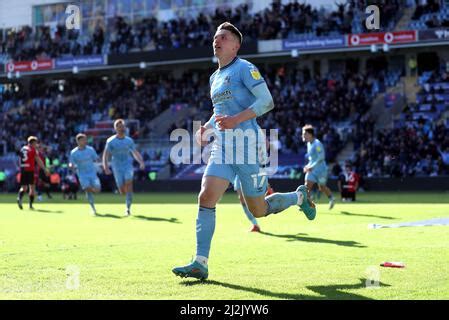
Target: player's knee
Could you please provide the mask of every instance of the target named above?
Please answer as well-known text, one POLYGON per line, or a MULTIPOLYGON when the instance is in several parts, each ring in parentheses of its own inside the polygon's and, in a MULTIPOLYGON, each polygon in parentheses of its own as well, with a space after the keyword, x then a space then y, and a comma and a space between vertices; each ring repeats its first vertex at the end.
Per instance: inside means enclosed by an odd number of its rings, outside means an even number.
POLYGON ((202 189, 199 194, 198 197, 198 201, 199 205, 205 206, 207 207, 211 207, 215 206, 214 200, 214 196, 213 191, 205 189, 202 189))
POLYGON ((198 203, 201 204, 207 202, 210 198, 210 192, 209 192, 206 190, 201 190, 198 196, 198 203))

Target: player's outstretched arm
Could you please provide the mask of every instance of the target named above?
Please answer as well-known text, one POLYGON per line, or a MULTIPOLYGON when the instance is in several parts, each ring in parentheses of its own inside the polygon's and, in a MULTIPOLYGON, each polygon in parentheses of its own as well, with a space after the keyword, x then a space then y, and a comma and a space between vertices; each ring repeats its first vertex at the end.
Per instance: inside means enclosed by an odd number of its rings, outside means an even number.
POLYGON ((133 149, 132 154, 135 159, 139 164, 140 166, 140 170, 144 170, 145 168, 145 164, 142 156, 139 151, 135 150, 134 151, 133 149))

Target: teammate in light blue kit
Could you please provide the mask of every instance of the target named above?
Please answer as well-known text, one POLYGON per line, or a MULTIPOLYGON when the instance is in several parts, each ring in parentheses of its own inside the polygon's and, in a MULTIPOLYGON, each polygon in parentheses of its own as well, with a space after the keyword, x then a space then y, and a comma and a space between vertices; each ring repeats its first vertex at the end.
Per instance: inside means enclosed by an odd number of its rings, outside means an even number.
POLYGON ((266 83, 256 67, 248 61, 238 58, 237 54, 242 42, 242 36, 239 30, 227 21, 220 25, 215 34, 213 43, 214 53, 218 59, 219 69, 210 76, 211 97, 214 108, 214 112, 211 118, 195 135, 202 145, 207 144, 206 138, 208 129, 212 127, 216 138, 213 143, 212 152, 204 173, 200 192, 198 197, 199 207, 196 229, 197 243, 196 258, 191 264, 174 268, 172 272, 181 277, 192 277, 205 280, 208 276, 208 268, 207 264, 213 235, 215 227, 215 206, 228 187, 238 175, 247 207, 254 217, 258 218, 278 213, 294 205, 298 205, 303 211, 309 220, 314 220, 316 213, 315 206, 308 197, 307 187, 303 185, 298 187, 296 191, 288 193, 276 193, 264 198, 267 190, 267 173, 261 166, 257 153, 260 144, 265 144, 265 137, 260 137, 260 128, 256 122, 256 118, 273 109, 274 104, 266 83), (225 138, 243 131, 234 129, 242 129, 258 137, 257 141, 253 139, 236 139, 237 144, 225 138), (245 160, 242 164, 238 159, 238 154, 243 155, 245 160), (238 140, 244 143, 242 151, 238 146, 238 140), (255 162, 249 159, 258 158, 255 162))
POLYGON ((116 184, 120 194, 126 194, 126 207, 125 216, 130 216, 131 214, 130 207, 131 209, 133 190, 133 177, 134 173, 132 163, 133 156, 140 165, 140 170, 145 170, 145 165, 142 156, 136 149, 133 139, 125 135, 126 129, 125 122, 123 119, 119 119, 114 122, 114 127, 116 134, 107 139, 106 145, 103 154, 103 166, 104 170, 107 175, 111 174, 108 161, 112 155, 111 165, 116 184))
POLYGON ((81 133, 76 136, 77 147, 72 150, 70 154, 69 165, 70 168, 76 168, 81 187, 86 192, 87 198, 92 210, 92 215, 96 216, 96 209, 95 209, 93 193, 98 193, 101 189, 100 181, 97 175, 97 171, 94 163, 98 160, 98 156, 96 152, 92 147, 87 145, 87 136, 81 133))
MULTIPOLYGON (((245 200, 242 190, 239 176, 237 174, 233 183, 234 191, 236 191, 243 210, 248 220, 251 222, 252 226, 249 232, 261 232, 260 226, 257 220, 250 211, 247 206, 245 200)), ((267 150, 270 144, 268 140, 266 140, 266 147, 262 144, 260 144, 259 153, 261 164, 264 169, 268 165, 267 150)), ((268 196, 274 193, 273 189, 267 181, 267 190, 264 196, 268 196)))
POLYGON ((247 206, 245 200, 242 190, 240 180, 238 176, 236 176, 234 181, 233 183, 234 191, 236 191, 243 210, 247 219, 251 222, 252 226, 250 230, 250 232, 260 232, 261 230, 257 220, 250 211, 247 206))
POLYGON ((302 128, 302 138, 304 142, 307 142, 307 155, 309 160, 308 164, 304 167, 305 179, 308 190, 312 190, 315 184, 317 184, 320 191, 325 193, 329 199, 329 210, 333 209, 335 202, 335 200, 330 189, 326 186, 328 174, 328 170, 325 158, 325 151, 323 145, 315 136, 315 131, 312 125, 307 125, 302 128))

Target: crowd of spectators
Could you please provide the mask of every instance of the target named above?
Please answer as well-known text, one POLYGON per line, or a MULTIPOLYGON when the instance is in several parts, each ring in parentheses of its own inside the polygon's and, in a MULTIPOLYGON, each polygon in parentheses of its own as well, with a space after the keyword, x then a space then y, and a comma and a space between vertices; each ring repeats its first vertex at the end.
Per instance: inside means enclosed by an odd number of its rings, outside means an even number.
MULTIPOLYGON (((438 115, 437 119, 423 117, 418 104, 410 102, 401 113, 401 121, 392 129, 387 129, 380 131, 376 130, 373 120, 365 117, 358 123, 354 138, 355 149, 358 150, 355 155, 355 163, 358 172, 367 177, 396 177, 419 176, 436 176, 449 174, 449 121, 445 120, 438 115)), ((449 83, 449 78, 447 72, 440 72, 434 71, 423 86, 419 94, 428 94, 441 93, 443 89, 436 90, 432 84, 449 83)), ((425 112, 430 116, 435 113, 435 104, 425 112)), ((444 110, 449 110, 447 103, 444 110)))
MULTIPOLYGON (((71 56, 97 54, 123 54, 131 51, 148 50, 161 50, 173 48, 188 48, 211 45, 212 36, 217 26, 226 21, 231 21, 242 31, 245 39, 258 40, 278 39, 299 36, 318 36, 366 32, 363 21, 364 17, 365 1, 356 0, 337 2, 334 11, 314 7, 310 4, 293 1, 285 4, 275 1, 268 7, 260 12, 250 13, 248 5, 243 4, 233 9, 218 8, 211 14, 201 13, 194 19, 177 18, 167 21, 159 21, 154 17, 147 17, 131 23, 127 17, 117 16, 106 26, 101 22, 93 29, 92 34, 86 34, 77 30, 68 30, 63 26, 58 26, 53 30, 45 26, 30 27, 26 26, 18 30, 9 30, 0 40, 0 55, 5 54, 16 61, 59 57, 67 55, 71 56)), ((381 27, 391 29, 399 17, 401 10, 401 0, 377 2, 382 14, 381 27)))
MULTIPOLYGON (((280 153, 302 153, 305 148, 305 144, 302 140, 301 134, 302 126, 306 124, 313 124, 317 129, 317 136, 326 146, 326 156, 328 161, 333 161, 346 142, 337 129, 351 124, 361 117, 370 107, 370 99, 373 94, 373 75, 364 75, 349 73, 339 75, 331 73, 324 77, 313 76, 308 68, 300 69, 293 67, 286 66, 282 67, 261 67, 261 72, 264 76, 275 103, 274 110, 259 118, 258 122, 263 130, 277 129, 279 140, 278 145, 280 153)), ((198 97, 198 102, 193 107, 189 116, 173 125, 170 131, 176 128, 182 128, 192 131, 192 120, 199 120, 204 124, 211 115, 210 98, 207 91, 198 97)))
POLYGON ((423 15, 431 13, 436 13, 440 12, 441 6, 441 1, 439 0, 415 0, 416 7, 412 17, 412 20, 419 20, 423 15))
MULTIPOLYGON (((353 141, 357 151, 354 161, 358 173, 367 176, 380 176, 435 175, 447 171, 449 147, 449 130, 443 123, 437 125, 421 120, 414 124, 376 133, 373 120, 367 117, 366 112, 374 95, 373 86, 378 74, 345 73, 341 74, 330 73, 323 77, 314 74, 307 68, 302 69, 288 65, 281 66, 260 66, 275 103, 275 109, 257 120, 263 129, 279 129, 279 152, 297 154, 303 152, 305 145, 301 137, 301 127, 309 123, 317 127, 317 136, 326 146, 327 160, 332 163, 346 142, 339 129, 350 126, 354 126, 353 141)), ((152 131, 151 120, 165 110, 180 104, 187 105, 190 113, 172 126, 168 131, 178 128, 192 129, 192 120, 207 121, 212 111, 208 81, 211 70, 188 72, 176 78, 170 73, 153 72, 137 77, 117 75, 113 78, 97 77, 73 78, 60 82, 33 81, 27 91, 18 84, 0 94, 1 115, 0 140, 5 142, 10 152, 19 150, 28 135, 37 135, 48 147, 48 157, 61 163, 67 161, 67 155, 75 143, 73 138, 77 133, 93 127, 97 121, 112 120, 117 118, 136 119, 140 121, 139 130, 131 130, 130 135, 135 138, 148 138, 152 131)), ((447 75, 431 76, 429 81, 449 81, 447 75)), ((104 141, 95 140, 95 149, 102 150, 104 141)), ((414 109, 405 109, 404 114, 412 113, 414 109)), ((148 160, 154 155, 144 155, 148 160)))
MULTIPOLYGON (((139 130, 131 130, 130 135, 134 138, 148 137, 151 130, 149 123, 152 119, 171 106, 174 101, 191 105, 197 102, 198 90, 204 85, 192 86, 192 79, 186 75, 175 80, 171 74, 153 74, 137 79, 130 77, 119 76, 109 79, 98 77, 93 77, 68 79, 63 83, 55 83, 51 84, 40 81, 33 81, 28 92, 19 85, 13 87, 0 94, 0 115, 1 119, 0 134, 0 141, 5 142, 9 152, 18 151, 28 135, 37 135, 48 146, 52 156, 59 157, 62 162, 75 143, 73 137, 78 133, 94 127, 97 121, 112 120, 119 118, 132 119, 138 119, 141 124, 139 130)), ((102 149, 102 145, 98 144, 96 149, 102 149)))
POLYGON ((372 84, 368 83, 367 78, 361 75, 348 73, 340 75, 331 73, 324 77, 317 75, 313 77, 308 69, 298 70, 286 68, 268 71, 266 79, 272 93, 277 109, 263 117, 260 122, 261 126, 265 128, 279 128, 280 141, 286 150, 290 150, 295 153, 304 145, 301 136, 302 126, 308 123, 313 124, 318 130, 317 135, 326 146, 327 157, 328 161, 333 161, 343 145, 342 140, 336 129, 340 123, 353 119, 367 111, 370 105, 367 101, 371 95, 371 88, 372 84))
POLYGON ((412 21, 410 25, 412 28, 416 28, 423 29, 430 28, 449 27, 449 7, 444 8, 443 1, 439 0, 415 0, 416 4, 416 8, 411 19, 412 21))
POLYGON ((359 173, 366 177, 393 177, 436 176, 449 174, 449 128, 442 123, 435 125, 428 123, 423 120, 419 120, 416 125, 397 128, 382 131, 372 132, 364 137, 360 150, 356 155, 354 163, 359 173))
MULTIPOLYGON (((169 74, 155 74, 138 79, 117 76, 113 79, 104 79, 97 77, 78 79, 68 79, 62 83, 54 83, 50 85, 40 81, 33 82, 28 93, 19 86, 17 91, 13 87, 0 95, 2 124, 0 139, 5 142, 9 151, 18 150, 27 136, 38 133, 39 137, 48 147, 48 155, 51 159, 58 158, 58 162, 64 162, 68 152, 73 146, 73 137, 76 133, 93 127, 96 121, 121 118, 141 120, 140 131, 130 133, 135 138, 147 138, 152 128, 148 124, 150 120, 174 104, 184 103, 191 108, 191 115, 170 129, 181 127, 191 128, 192 119, 206 121, 212 109, 209 95, 208 80, 209 71, 197 72, 175 79, 169 74)), ((317 126, 320 139, 328 146, 328 158, 332 160, 337 154, 343 143, 335 128, 329 124, 344 120, 366 111, 369 106, 367 100, 370 94, 370 84, 360 76, 348 74, 341 77, 330 75, 322 79, 318 77, 311 78, 309 69, 299 70, 282 67, 262 70, 276 102, 276 110, 259 120, 261 125, 265 129, 278 128, 282 152, 296 153, 305 146, 301 140, 301 126, 307 122, 317 126)), ((101 149, 102 145, 96 145, 96 149, 101 149)))

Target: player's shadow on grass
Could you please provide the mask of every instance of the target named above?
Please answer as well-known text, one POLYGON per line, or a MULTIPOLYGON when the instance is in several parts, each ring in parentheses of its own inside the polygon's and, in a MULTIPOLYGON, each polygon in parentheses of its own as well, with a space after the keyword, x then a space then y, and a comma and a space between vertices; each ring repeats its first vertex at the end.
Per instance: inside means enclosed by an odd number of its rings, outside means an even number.
POLYGON ((36 212, 47 213, 63 213, 63 211, 59 210, 55 211, 51 210, 37 209, 33 210, 36 212))
POLYGON ((359 243, 355 241, 350 241, 336 240, 326 239, 322 238, 310 237, 303 233, 299 233, 295 235, 284 234, 275 234, 262 231, 258 233, 265 235, 274 237, 283 238, 287 239, 287 241, 293 241, 310 242, 317 243, 332 244, 340 246, 344 246, 362 248, 366 248, 366 246, 359 243))
POLYGON ((163 221, 173 223, 178 223, 176 224, 182 223, 176 218, 169 218, 171 219, 156 217, 149 217, 141 215, 134 215, 136 216, 132 216, 135 218, 148 221, 163 221))
POLYGON ((124 217, 120 216, 114 215, 106 213, 107 214, 103 214, 97 213, 95 217, 106 218, 122 219, 124 217))
POLYGON ((397 218, 392 217, 388 216, 372 215, 367 214, 363 214, 353 213, 345 211, 340 211, 341 214, 346 215, 352 216, 365 217, 385 219, 392 220, 396 220, 397 218))
MULTIPOLYGON (((358 294, 346 292, 343 290, 353 290, 362 289, 369 290, 366 285, 366 279, 359 279, 359 282, 355 284, 342 284, 323 286, 307 286, 306 288, 320 295, 318 296, 290 293, 274 292, 269 290, 251 287, 247 287, 240 285, 211 280, 202 281, 198 280, 181 282, 180 284, 187 286, 202 285, 214 285, 235 290, 249 292, 261 295, 265 297, 272 298, 302 300, 326 300, 330 299, 349 300, 371 300, 373 299, 358 294)), ((390 285, 379 282, 378 287, 390 287, 390 285)))

